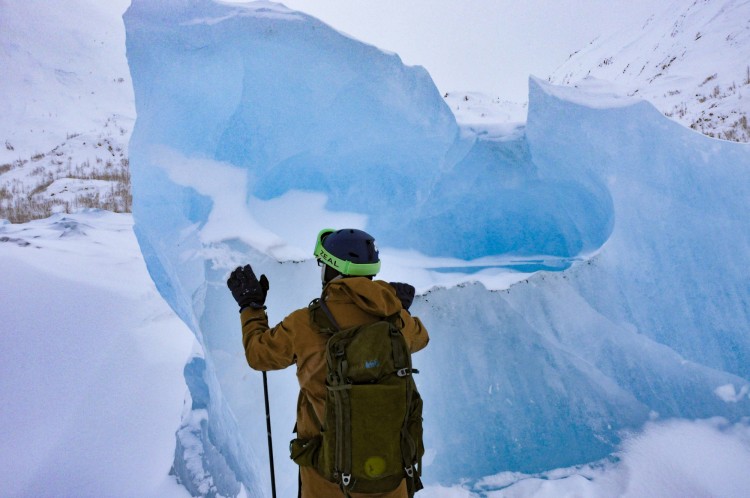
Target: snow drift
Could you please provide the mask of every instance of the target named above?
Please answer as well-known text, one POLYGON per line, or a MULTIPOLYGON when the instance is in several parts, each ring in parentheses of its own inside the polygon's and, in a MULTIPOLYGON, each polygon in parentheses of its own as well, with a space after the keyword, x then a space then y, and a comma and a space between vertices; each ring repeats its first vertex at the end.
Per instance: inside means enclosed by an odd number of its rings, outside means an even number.
MULTIPOLYGON (((496 141, 462 132, 423 68, 403 66, 398 57, 350 39, 309 17, 263 1, 235 7, 205 0, 154 2, 135 0, 125 16, 128 57, 135 89, 137 118, 130 145, 136 233, 150 273, 162 295, 196 335, 204 350, 205 366, 185 369, 188 383, 202 402, 182 419, 193 439, 178 441, 178 449, 199 440, 224 460, 180 462, 186 453, 178 451, 175 468, 222 468, 212 482, 230 494, 240 481, 251 496, 259 494, 265 474, 265 437, 258 377, 248 371, 240 343, 236 307, 223 283, 230 269, 249 261, 272 281, 268 304, 271 321, 305 304, 320 291, 310 245, 319 227, 351 225, 372 231, 383 247, 385 279, 415 278, 421 293, 412 310, 426 322, 433 338, 429 348, 415 357, 426 406, 426 480, 448 482, 510 470, 533 472, 594 460, 611 452, 622 429, 639 427, 653 418, 722 416, 733 421, 750 414, 747 386, 750 375, 749 301, 750 223, 745 215, 750 191, 749 147, 711 140, 667 120, 649 104, 530 82, 529 120, 524 135, 496 141), (538 272, 510 287, 490 284, 515 258, 527 269, 563 270, 538 272), (434 287, 448 272, 461 286, 434 287)), ((278 471, 292 490, 296 471, 283 457, 293 419, 296 388, 292 371, 271 375, 278 471)))
POLYGON ((188 493, 168 476, 176 429, 185 392, 182 366, 195 341, 183 323, 168 308, 150 281, 133 233, 131 216, 90 209, 73 215, 61 214, 24 224, 12 224, 0 219, 0 272, 3 282, 0 328, 3 344, 0 353, 0 393, 5 405, 0 416, 4 434, 0 441, 2 496, 18 498, 48 496, 110 497, 149 496, 185 498, 188 493))

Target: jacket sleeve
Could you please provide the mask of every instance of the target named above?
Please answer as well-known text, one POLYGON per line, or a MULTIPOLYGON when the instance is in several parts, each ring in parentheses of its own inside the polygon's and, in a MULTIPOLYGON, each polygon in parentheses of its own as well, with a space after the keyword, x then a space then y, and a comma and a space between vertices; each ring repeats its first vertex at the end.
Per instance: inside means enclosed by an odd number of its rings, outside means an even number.
POLYGON ((400 313, 400 316, 404 324, 402 331, 409 347, 410 351, 413 353, 422 349, 429 343, 429 336, 427 331, 420 319, 409 314, 409 312, 402 309, 400 313))
POLYGON ((241 312, 242 338, 247 362, 253 369, 266 371, 286 368, 295 362, 293 329, 288 326, 289 317, 274 327, 269 329, 267 314, 261 309, 246 308, 241 312))

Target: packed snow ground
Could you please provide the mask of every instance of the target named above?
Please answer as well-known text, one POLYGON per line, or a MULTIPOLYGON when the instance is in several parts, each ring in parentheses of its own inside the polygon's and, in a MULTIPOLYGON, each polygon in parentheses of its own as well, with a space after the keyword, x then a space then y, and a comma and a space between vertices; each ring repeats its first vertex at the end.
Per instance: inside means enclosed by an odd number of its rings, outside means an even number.
POLYGON ((16 497, 67 496, 141 496, 184 497, 189 495, 168 476, 174 452, 174 432, 179 422, 185 391, 182 369, 195 339, 159 296, 148 275, 132 231, 132 216, 96 211, 67 216, 61 215, 20 225, 0 224, 0 272, 2 279, 0 314, 0 396, 4 402, 0 420, 4 435, 0 440, 0 479, 3 483, 0 495, 16 497))
MULTIPOLYGON (((8 497, 81 496, 185 498, 190 495, 168 475, 173 460, 175 435, 186 391, 182 369, 193 348, 193 335, 158 295, 148 275, 132 231, 132 216, 98 211, 88 211, 25 223, 0 225, 0 274, 4 275, 0 321, 4 347, 0 351, 0 395, 5 402, 0 420, 6 436, 0 439, 2 495, 8 497)), ((750 487, 750 420, 732 425, 719 418, 708 420, 675 420, 649 423, 643 432, 630 435, 612 458, 582 466, 531 475, 504 473, 470 482, 428 486, 419 496, 427 498, 461 498, 643 497, 682 498, 686 496, 714 496, 742 498, 750 487)), ((260 382, 259 374, 248 371, 254 382, 260 382)), ((274 437, 285 438, 282 429, 274 437)))

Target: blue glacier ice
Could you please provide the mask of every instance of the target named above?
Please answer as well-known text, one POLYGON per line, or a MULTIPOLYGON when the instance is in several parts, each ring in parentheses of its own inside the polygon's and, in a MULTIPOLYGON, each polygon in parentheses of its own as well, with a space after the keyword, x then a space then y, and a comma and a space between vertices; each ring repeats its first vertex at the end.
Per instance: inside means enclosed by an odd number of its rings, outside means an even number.
MULTIPOLYGON (((134 1, 125 15, 128 57, 135 89, 137 118, 130 146, 136 234, 150 272, 161 294, 197 336, 204 359, 192 360, 185 373, 192 400, 178 435, 175 470, 190 479, 179 456, 188 443, 204 447, 204 458, 192 459, 203 478, 186 487, 198 490, 210 473, 213 489, 232 494, 241 482, 251 497, 269 490, 261 377, 245 365, 235 304, 223 282, 237 264, 250 263, 270 277, 269 317, 276 322, 317 295, 320 286, 310 246, 316 232, 324 226, 356 225, 375 234, 383 251, 386 277, 389 265, 408 270, 412 256, 440 267, 449 262, 558 261, 555 270, 523 275, 510 287, 488 285, 484 277, 492 268, 464 275, 461 285, 435 286, 436 274, 421 272, 413 312, 423 318, 433 337, 428 348, 414 357, 426 406, 426 482, 454 482, 507 470, 532 472, 594 460, 613 452, 624 430, 638 429, 649 419, 723 416, 733 421, 750 415, 750 398, 725 396, 750 384, 750 250, 750 147, 707 138, 666 119, 648 103, 554 87, 531 78, 528 123, 522 135, 495 140, 461 130, 424 69, 404 66, 398 57, 347 37, 315 19, 269 2, 233 5, 204 0, 134 1)), ((293 424, 297 387, 293 371, 269 374, 277 474, 282 496, 294 494, 297 471, 285 455, 293 424)))

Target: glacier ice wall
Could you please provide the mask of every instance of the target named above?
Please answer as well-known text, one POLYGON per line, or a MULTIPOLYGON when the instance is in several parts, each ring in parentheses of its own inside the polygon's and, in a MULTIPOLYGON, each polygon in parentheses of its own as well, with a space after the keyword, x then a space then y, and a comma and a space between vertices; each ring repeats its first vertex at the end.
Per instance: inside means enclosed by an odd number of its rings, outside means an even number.
MULTIPOLYGON (((640 427, 648 418, 724 416, 731 419, 750 415, 750 398, 718 396, 731 385, 739 391, 749 380, 750 221, 745 217, 750 191, 749 147, 711 140, 670 122, 646 103, 606 100, 531 80, 529 122, 523 136, 500 142, 463 134, 423 68, 403 66, 398 57, 346 37, 314 19, 265 1, 233 6, 204 0, 134 1, 124 17, 138 116, 130 144, 136 233, 148 268, 162 295, 196 334, 205 358, 205 368, 185 370, 193 398, 203 401, 184 418, 185 441, 206 441, 205 456, 219 450, 224 478, 212 476, 217 489, 233 490, 240 481, 253 497, 268 488, 260 378, 246 367, 241 346, 236 308, 224 284, 229 269, 249 262, 270 276, 269 313, 273 322, 316 296, 320 286, 308 243, 320 227, 354 219, 377 235, 381 246, 464 260, 502 255, 579 260, 563 272, 540 272, 506 290, 490 291, 479 283, 433 289, 418 298, 413 309, 431 329, 432 344, 415 358, 426 403, 426 481, 449 481, 507 470, 542 470, 600 458, 614 449, 620 430, 640 427)), ((295 483, 295 469, 284 456, 293 421, 296 389, 293 371, 270 374, 277 470, 281 483, 295 483)))
MULTIPOLYGON (((157 3, 135 1, 126 15, 129 59, 141 121, 133 143, 150 143, 151 149, 137 151, 136 163, 174 163, 186 159, 208 159, 230 165, 237 175, 230 188, 265 201, 293 189, 337 194, 326 199, 328 209, 367 214, 370 229, 379 234, 380 245, 419 250, 425 254, 471 258, 508 252, 570 256, 601 245, 612 227, 606 191, 584 189, 573 182, 541 182, 526 157, 505 158, 509 151, 490 143, 461 140, 455 120, 423 67, 405 67, 397 56, 347 38, 314 19, 267 2, 235 7, 204 1, 157 3), (471 237, 472 244, 460 243, 461 237, 471 237)), ((168 196, 182 195, 192 210, 185 216, 199 220, 206 217, 216 200, 196 186, 186 190, 184 180, 168 196)), ((164 181, 160 176, 186 174, 186 164, 169 169, 162 164, 139 175, 133 188, 164 181)), ((141 204, 159 202, 141 197, 141 204)))
POLYGON ((750 377, 750 341, 747 335, 750 298, 750 261, 747 207, 750 191, 750 148, 710 139, 667 120, 649 104, 581 95, 574 90, 546 86, 532 79, 526 141, 540 177, 569 179, 606 188, 613 202, 614 229, 599 253, 561 273, 540 273, 501 292, 488 292, 480 285, 429 292, 414 310, 427 318, 433 336, 456 338, 463 346, 457 348, 454 341, 434 342, 423 361, 430 365, 455 365, 455 369, 425 369, 424 383, 436 412, 448 419, 435 422, 433 443, 438 455, 432 465, 437 474, 473 475, 493 472, 498 464, 528 471, 564 466, 607 453, 618 440, 618 430, 640 426, 648 418, 728 416, 734 418, 750 415, 750 402, 745 395, 728 401, 715 390, 723 385, 746 386, 750 377), (430 387, 456 385, 449 396, 430 387), (460 447, 475 449, 468 457, 451 450, 460 447))

